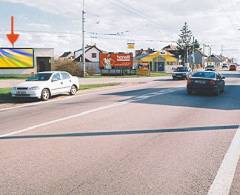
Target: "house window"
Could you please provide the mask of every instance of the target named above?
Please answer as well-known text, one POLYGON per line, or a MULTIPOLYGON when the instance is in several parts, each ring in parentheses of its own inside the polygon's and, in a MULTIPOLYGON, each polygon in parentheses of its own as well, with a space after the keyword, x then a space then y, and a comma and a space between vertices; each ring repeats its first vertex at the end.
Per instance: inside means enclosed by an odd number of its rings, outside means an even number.
POLYGON ((92 58, 97 58, 97 53, 92 53, 92 58))

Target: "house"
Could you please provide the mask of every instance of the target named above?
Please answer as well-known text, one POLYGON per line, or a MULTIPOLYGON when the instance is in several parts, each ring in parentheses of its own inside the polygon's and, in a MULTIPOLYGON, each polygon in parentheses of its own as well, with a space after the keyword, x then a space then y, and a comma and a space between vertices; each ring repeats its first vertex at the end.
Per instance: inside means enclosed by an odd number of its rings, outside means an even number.
POLYGON ((212 55, 208 57, 207 60, 207 64, 209 65, 213 65, 217 67, 220 67, 222 63, 222 59, 218 56, 216 55, 212 55))
POLYGON ((149 55, 150 54, 156 52, 154 49, 149 48, 146 50, 142 49, 138 50, 135 51, 135 55, 136 57, 149 55))
MULTIPOLYGON (((96 45, 87 45, 85 48, 85 54, 86 70, 87 72, 96 73, 100 73, 99 66, 99 56, 102 51, 103 53, 103 51, 99 49, 96 45)), ((60 60, 64 60, 66 59, 74 61, 80 63, 80 65, 83 69, 83 64, 81 63, 83 60, 83 55, 82 49, 80 49, 73 52, 69 51, 70 52, 64 52, 59 58, 60 60)))
MULTIPOLYGON (((95 45, 87 45, 85 48, 85 58, 86 62, 95 62, 93 63, 99 62, 99 54, 102 52, 104 52, 95 45)), ((78 62, 82 62, 82 49, 80 49, 74 52, 74 60, 78 62)))
POLYGON ((178 61, 178 60, 174 55, 169 52, 163 51, 159 51, 152 53, 143 57, 138 60, 139 62, 140 63, 149 64, 151 71, 162 72, 160 71, 171 72, 172 68, 177 65, 178 61))
POLYGON ((193 51, 191 51, 188 57, 188 61, 190 65, 194 68, 194 66, 203 67, 206 61, 208 56, 201 51, 201 49, 195 49, 194 54, 193 51))
POLYGON ((233 63, 233 59, 231 59, 227 57, 222 55, 220 55, 216 56, 220 59, 221 59, 222 63, 230 64, 233 63))
POLYGON ((180 55, 178 48, 177 50, 177 45, 171 44, 169 45, 168 45, 163 48, 162 49, 162 50, 170 53, 174 55, 174 57, 179 58, 179 54, 180 55))
POLYGON ((66 52, 65 52, 58 58, 61 60, 74 60, 74 53, 70 51, 66 52))

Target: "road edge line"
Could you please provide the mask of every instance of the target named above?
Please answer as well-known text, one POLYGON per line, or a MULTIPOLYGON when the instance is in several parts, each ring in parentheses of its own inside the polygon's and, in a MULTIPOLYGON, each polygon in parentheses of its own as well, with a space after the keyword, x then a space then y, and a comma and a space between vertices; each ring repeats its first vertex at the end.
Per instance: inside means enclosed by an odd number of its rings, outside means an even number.
POLYGON ((240 157, 240 125, 233 138, 230 146, 224 158, 215 178, 208 192, 208 195, 229 195, 237 167, 240 157))

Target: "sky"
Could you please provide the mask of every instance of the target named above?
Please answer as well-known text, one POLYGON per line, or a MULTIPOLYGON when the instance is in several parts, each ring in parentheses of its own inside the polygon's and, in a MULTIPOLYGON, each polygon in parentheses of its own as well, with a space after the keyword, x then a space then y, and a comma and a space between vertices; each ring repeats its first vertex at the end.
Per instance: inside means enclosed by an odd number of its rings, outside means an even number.
MULTIPOLYGON (((152 48, 159 50, 165 46, 171 44, 177 41, 180 30, 184 23, 187 22, 195 37, 202 44, 206 44, 210 45, 214 54, 220 54, 223 50, 223 54, 229 57, 233 57, 240 61, 240 0, 203 0, 199 1, 193 0, 125 0, 85 0, 86 21, 85 25, 86 29, 86 44, 95 44, 101 49, 108 51, 127 52, 127 42, 134 42, 136 45, 136 49, 146 48, 152 48)), ((82 42, 81 36, 82 22, 82 0, 60 0, 56 1, 50 0, 0 0, 0 47, 11 47, 5 36, 10 30, 10 17, 15 16, 15 31, 20 33, 20 37, 14 47, 47 48, 54 48, 56 57, 66 51, 73 51, 81 48, 82 42)))

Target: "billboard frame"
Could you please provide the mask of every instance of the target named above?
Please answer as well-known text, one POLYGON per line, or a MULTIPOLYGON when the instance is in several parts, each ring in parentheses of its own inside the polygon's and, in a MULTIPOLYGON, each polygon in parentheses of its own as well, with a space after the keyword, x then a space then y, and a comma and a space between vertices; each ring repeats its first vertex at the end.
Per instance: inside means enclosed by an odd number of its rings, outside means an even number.
POLYGON ((102 65, 102 60, 101 56, 104 55, 109 55, 111 56, 111 60, 113 59, 112 56, 113 55, 117 57, 119 55, 123 56, 121 55, 127 56, 125 55, 130 55, 130 61, 119 61, 117 62, 126 63, 131 63, 131 65, 119 65, 113 64, 111 69, 110 70, 114 70, 115 69, 117 70, 132 69, 134 62, 133 60, 134 56, 133 58, 133 53, 131 52, 126 52, 128 53, 124 52, 101 52, 99 55, 99 66, 100 70, 108 70, 110 69, 104 69, 104 67, 102 65))
POLYGON ((33 58, 32 63, 33 61, 32 65, 34 66, 30 67, 0 67, 0 70, 7 69, 16 69, 20 70, 25 69, 34 69, 35 67, 35 53, 34 48, 25 48, 27 47, 21 48, 16 48, 4 47, 0 47, 0 49, 21 49, 19 50, 24 49, 32 49, 33 53, 33 55, 32 60, 33 58))

